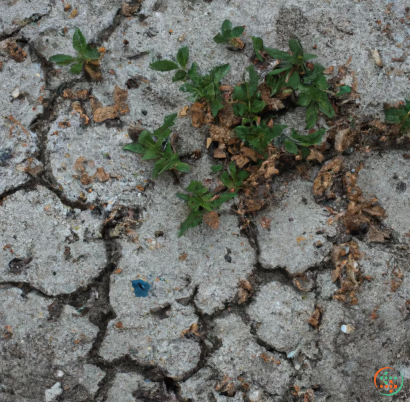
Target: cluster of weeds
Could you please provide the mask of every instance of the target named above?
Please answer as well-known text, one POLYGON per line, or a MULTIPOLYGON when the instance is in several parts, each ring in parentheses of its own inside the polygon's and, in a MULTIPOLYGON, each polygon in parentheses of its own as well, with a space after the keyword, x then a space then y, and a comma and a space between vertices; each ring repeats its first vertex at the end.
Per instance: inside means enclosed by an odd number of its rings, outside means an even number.
POLYGON ((172 131, 169 127, 174 126, 177 113, 166 116, 164 120, 164 124, 152 133, 147 130, 143 130, 139 135, 137 142, 129 144, 123 147, 123 149, 136 153, 141 154, 143 160, 156 160, 152 174, 153 179, 165 171, 174 169, 183 172, 189 172, 190 169, 188 165, 180 161, 178 153, 173 152, 169 139, 169 137, 172 131))

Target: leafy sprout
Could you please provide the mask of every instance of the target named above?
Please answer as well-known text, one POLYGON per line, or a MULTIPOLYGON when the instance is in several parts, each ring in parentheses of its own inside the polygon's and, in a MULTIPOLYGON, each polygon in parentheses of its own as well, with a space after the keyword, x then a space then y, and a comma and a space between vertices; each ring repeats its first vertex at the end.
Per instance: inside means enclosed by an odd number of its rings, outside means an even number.
POLYGON ((222 173, 221 178, 222 183, 228 188, 228 190, 237 192, 241 188, 243 181, 249 177, 249 172, 243 170, 237 171, 236 163, 232 162, 229 165, 229 173, 226 171, 222 173))
POLYGON ((211 110, 213 116, 215 117, 223 107, 222 100, 222 96, 219 88, 220 82, 225 75, 229 72, 230 68, 229 64, 218 66, 212 69, 207 75, 201 76, 198 72, 198 65, 194 62, 188 72, 188 76, 192 82, 183 84, 180 88, 181 91, 192 93, 191 100, 195 102, 204 99, 206 100, 211 110))
POLYGON ((182 222, 178 236, 181 237, 188 229, 193 228, 201 224, 205 213, 219 209, 223 204, 236 196, 236 193, 228 192, 217 195, 211 193, 200 181, 192 181, 186 189, 189 194, 176 193, 176 195, 181 199, 187 202, 191 210, 184 222, 182 222))
POLYGON ((398 107, 389 107, 384 110, 385 115, 385 119, 387 123, 400 124, 402 132, 410 132, 410 99, 407 99, 404 104, 402 104, 398 107))
POLYGON ((177 58, 177 64, 173 61, 167 60, 161 60, 151 63, 149 67, 155 71, 166 72, 175 70, 179 70, 175 74, 172 80, 174 82, 186 79, 187 71, 187 66, 189 58, 189 50, 186 46, 180 48, 177 53, 176 60, 177 58))
POLYGON ((100 52, 95 48, 91 47, 91 45, 87 43, 85 38, 79 28, 76 28, 73 37, 73 47, 77 52, 77 57, 69 56, 71 55, 59 54, 55 55, 49 58, 49 61, 53 62, 61 66, 68 65, 72 65, 70 71, 71 73, 78 74, 83 70, 83 65, 88 62, 92 60, 98 60, 101 56, 100 52))
POLYGON ((228 20, 226 20, 222 23, 221 32, 216 35, 213 39, 217 44, 225 43, 229 44, 235 48, 238 47, 239 44, 237 39, 241 36, 244 30, 244 26, 238 26, 232 29, 232 23, 228 20))
POLYGON ((142 160, 157 160, 154 166, 152 177, 155 178, 165 171, 175 169, 184 172, 189 172, 189 166, 179 160, 179 155, 173 152, 169 140, 169 136, 172 132, 169 127, 174 126, 177 115, 176 113, 165 117, 163 125, 152 133, 147 130, 143 130, 139 136, 137 142, 129 144, 122 148, 126 150, 143 155, 142 160))
POLYGON ((249 81, 235 87, 233 94, 233 99, 239 101, 234 104, 233 108, 236 115, 248 118, 252 118, 256 114, 261 112, 266 106, 264 102, 260 98, 260 94, 257 90, 258 84, 258 75, 255 70, 253 64, 247 68, 249 76, 249 81))

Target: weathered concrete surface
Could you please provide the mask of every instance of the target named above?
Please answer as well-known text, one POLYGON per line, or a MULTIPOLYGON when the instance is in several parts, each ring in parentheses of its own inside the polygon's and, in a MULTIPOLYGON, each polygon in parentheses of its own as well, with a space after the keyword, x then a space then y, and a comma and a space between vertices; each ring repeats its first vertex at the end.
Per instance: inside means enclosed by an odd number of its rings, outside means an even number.
POLYGON ((409 216, 410 212, 410 161, 403 157, 404 152, 396 151, 379 155, 375 154, 364 162, 364 166, 359 175, 358 185, 362 190, 365 196, 374 196, 378 198, 381 205, 386 209, 387 217, 383 224, 394 229, 394 234, 400 242, 408 243, 410 238, 410 223, 407 219, 403 219, 404 216, 409 216))
POLYGON ((285 190, 285 195, 278 205, 273 204, 258 214, 258 221, 263 217, 271 219, 270 228, 266 229, 259 227, 259 236, 260 256, 259 261, 264 267, 271 268, 283 267, 291 274, 303 273, 309 268, 320 264, 329 253, 331 244, 326 238, 326 234, 334 235, 335 228, 328 224, 329 213, 322 207, 315 203, 312 192, 312 183, 305 181, 294 181, 285 190))
POLYGON ((62 204, 55 195, 42 186, 38 186, 35 190, 17 192, 6 199, 0 209, 0 222, 3 229, 0 234, 1 254, 0 282, 25 282, 49 295, 55 295, 63 293, 70 293, 83 286, 97 276, 107 263, 104 244, 101 238, 101 221, 89 211, 74 211, 62 204))
POLYGON ((6 47, 13 41, 2 41, 0 45, 0 61, 2 65, 0 89, 0 106, 1 110, 0 131, 0 194, 29 180, 30 176, 29 172, 35 176, 41 171, 41 163, 34 158, 37 152, 37 135, 28 128, 34 119, 43 112, 41 97, 44 93, 44 74, 39 63, 34 62, 29 54, 27 46, 23 47, 27 55, 23 62, 19 62, 7 57, 6 47))
POLYGON ((50 396, 70 392, 76 394, 85 393, 87 398, 92 397, 98 389, 97 384, 104 378, 104 373, 95 366, 82 362, 91 347, 98 329, 88 321, 87 317, 83 317, 72 307, 66 306, 62 309, 60 317, 52 320, 48 309, 54 300, 39 296, 33 292, 25 296, 20 289, 1 286, 0 291, 0 325, 4 333, 0 340, 0 401, 55 401, 50 396))
MULTIPOLYGON (((408 225, 408 163, 399 152, 387 150, 385 155, 369 153, 346 156, 347 164, 365 161, 358 183, 366 196, 375 195, 389 215, 383 224, 394 229, 393 239, 374 248, 359 241, 361 279, 354 289, 358 302, 352 305, 332 299, 341 286, 339 281, 332 282, 331 244, 338 241, 341 222, 312 198, 312 182, 291 173, 287 186, 279 175, 274 184, 275 194, 267 208, 248 218, 254 224, 241 233, 241 221, 231 208, 235 201, 222 206, 218 231, 203 224, 177 239, 178 228, 190 209, 174 193, 183 192, 191 180, 201 180, 212 189, 219 184, 209 168, 216 163, 205 146, 209 128, 193 129, 188 116, 176 120, 173 142, 192 172, 177 179, 168 173, 151 182, 152 162, 122 150, 123 145, 135 140, 139 128, 156 129, 166 115, 179 111, 190 102, 171 80, 173 73, 158 73, 147 68, 156 59, 174 59, 179 46, 190 46, 190 61, 197 61, 203 74, 216 65, 231 63, 231 71, 222 82, 233 85, 243 80, 244 69, 253 62, 251 36, 262 36, 266 45, 286 50, 289 37, 298 36, 307 52, 316 53, 321 64, 334 67, 334 73, 351 58, 345 84, 358 86, 356 117, 382 117, 384 102, 392 103, 408 96, 409 60, 409 13, 406 2, 301 0, 253 2, 215 0, 211 1, 144 0, 134 16, 121 15, 122 0, 74 2, 64 11, 67 2, 11 0, 0 7, 0 107, 0 194, 9 194, 0 205, 0 402, 65 401, 187 401, 191 402, 373 401, 380 397, 371 379, 378 368, 391 364, 405 374, 405 387, 395 400, 406 401, 410 382, 407 345, 409 308, 408 225), (80 28, 89 42, 107 49, 102 62, 103 82, 93 83, 69 73, 69 67, 50 66, 45 60, 57 53, 74 54, 71 44, 75 26, 80 28), (90 95, 104 106, 112 105, 114 88, 128 89, 128 113, 100 124, 94 121, 90 95), (244 52, 233 52, 211 40, 227 17, 236 25, 246 25, 244 52), (78 100, 89 121, 72 107, 75 100, 61 97, 65 89, 90 91, 85 99, 78 100), (136 298, 130 281, 135 279, 143 279, 151 285, 147 298, 136 298), (14 40, 27 54, 22 62, 13 61, 4 46, 14 40), (237 305, 241 279, 252 284, 245 303, 237 305), (322 312, 316 328, 306 322, 318 306, 322 312), (377 66, 371 50, 379 51, 383 66, 377 66), (269 230, 258 225, 263 216, 271 221, 269 230), (356 327, 350 335, 340 331, 343 324, 356 327), (26 181, 33 180, 34 191, 27 191, 26 181), (189 154, 196 150, 203 152, 199 160, 189 154)), ((304 125, 304 109, 300 108, 277 120, 302 129, 304 125)), ((329 123, 321 117, 318 126, 325 127, 329 123)))

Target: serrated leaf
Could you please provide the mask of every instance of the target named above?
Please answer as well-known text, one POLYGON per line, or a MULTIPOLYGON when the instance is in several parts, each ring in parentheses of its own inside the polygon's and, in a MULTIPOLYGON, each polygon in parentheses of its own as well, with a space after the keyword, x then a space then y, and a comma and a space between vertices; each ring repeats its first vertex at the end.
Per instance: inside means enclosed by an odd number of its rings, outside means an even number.
POLYGON ((160 149, 152 148, 145 148, 142 160, 152 160, 157 159, 161 157, 161 154, 160 149))
POLYGON ((128 144, 122 148, 124 149, 122 150, 127 150, 135 153, 142 154, 144 153, 146 149, 145 148, 142 144, 134 143, 130 144, 128 144))
POLYGON ((163 125, 156 130, 155 129, 154 134, 158 139, 161 142, 167 138, 171 132, 168 127, 172 127, 175 123, 175 121, 177 117, 177 113, 176 113, 169 115, 165 116, 163 125))
POLYGON ((83 54, 83 53, 87 47, 87 43, 85 38, 79 28, 76 28, 73 37, 73 48, 78 52, 81 54, 83 54))
POLYGON ((167 60, 161 60, 152 63, 148 66, 152 69, 156 71, 164 72, 171 71, 177 69, 178 69, 178 65, 174 62, 167 60))
POLYGON ((298 153, 298 149, 295 143, 288 139, 286 139, 284 145, 287 152, 291 153, 296 155, 298 153))
POLYGON ((83 63, 78 63, 73 65, 72 65, 70 69, 70 72, 74 74, 78 74, 82 72, 83 68, 83 63))
POLYGON ((214 173, 220 172, 223 168, 223 165, 220 164, 218 165, 211 166, 211 171, 214 173))
POLYGON ((188 62, 189 56, 189 50, 187 46, 183 47, 181 47, 178 51, 177 56, 177 60, 180 65, 183 69, 185 69, 188 62))
POLYGON ((173 78, 172 79, 173 82, 178 82, 176 81, 184 80, 186 77, 186 72, 182 70, 178 70, 175 74, 173 78))
POLYGON ((68 55, 61 54, 57 54, 49 58, 49 61, 52 62, 56 63, 58 65, 67 65, 72 63, 76 61, 77 60, 73 57, 68 55))
POLYGON ((203 219, 203 211, 191 211, 187 218, 181 224, 179 232, 178 237, 180 237, 185 234, 188 229, 193 228, 201 224, 203 219))

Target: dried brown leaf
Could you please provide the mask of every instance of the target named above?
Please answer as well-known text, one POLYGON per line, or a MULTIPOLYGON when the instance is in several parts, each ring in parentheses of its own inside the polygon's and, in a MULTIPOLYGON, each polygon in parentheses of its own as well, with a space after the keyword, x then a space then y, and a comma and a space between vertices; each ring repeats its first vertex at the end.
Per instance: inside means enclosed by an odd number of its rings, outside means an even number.
POLYGON ((203 215, 203 219, 204 223, 205 223, 213 229, 218 229, 219 227, 219 216, 217 212, 215 211, 209 211, 203 215))

